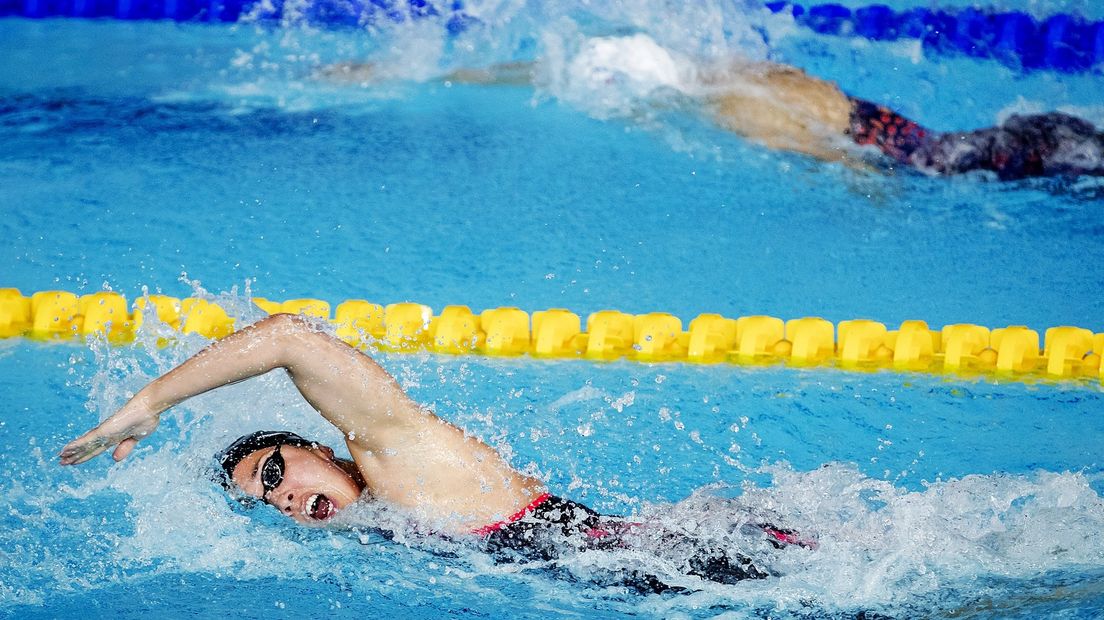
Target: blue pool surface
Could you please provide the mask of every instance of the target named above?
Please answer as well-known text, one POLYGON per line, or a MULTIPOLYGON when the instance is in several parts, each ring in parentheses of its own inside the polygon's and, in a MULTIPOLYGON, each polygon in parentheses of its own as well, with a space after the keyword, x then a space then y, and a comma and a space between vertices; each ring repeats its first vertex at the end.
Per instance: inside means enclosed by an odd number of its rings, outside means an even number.
MULTIPOLYGON (((260 317, 245 295, 471 306, 673 312, 686 323, 700 312, 928 322, 1045 327, 1067 324, 1102 331, 1104 267, 1096 257, 1104 225, 1104 185, 1093 179, 1050 179, 1005 183, 974 176, 949 179, 828 164, 755 146, 717 129, 687 101, 629 99, 624 107, 594 107, 592 98, 556 86, 474 86, 431 79, 447 69, 540 55, 600 34, 637 29, 686 54, 730 53, 789 62, 940 129, 985 127, 1014 112, 1063 109, 1104 125, 1102 75, 1023 73, 982 59, 924 57, 916 45, 821 37, 721 3, 674 8, 644 3, 498 7, 485 29, 452 39, 433 21, 371 32, 286 27, 0 19, 0 236, 0 286, 22 289, 216 295, 243 323, 260 317), (315 78, 319 66, 368 59, 399 77, 366 86, 315 78)), ((68 440, 109 415, 136 390, 207 343, 195 335, 158 348, 154 324, 132 346, 0 340, 0 494, 0 617, 300 616, 306 613, 408 617, 840 617, 1090 618, 1104 616, 1104 459, 1104 395, 1098 382, 1050 383, 814 369, 384 355, 379 359, 416 398, 506 453, 512 464, 543 477, 552 491, 608 512, 722 531, 728 515, 762 510, 821 541, 818 550, 786 549, 767 558, 777 577, 731 586, 704 584, 687 594, 644 595, 597 585, 588 577, 647 559, 613 552, 568 564, 559 574, 531 564, 498 565, 464 546, 412 537, 389 541, 372 528, 372 510, 353 511, 331 529, 298 528, 265 508, 236 508, 204 475, 211 454, 243 432, 281 426, 337 444, 340 438, 275 374, 199 397, 165 415, 161 428, 128 461, 62 469, 53 456, 68 440)), ((1004 9, 1091 11, 1089 4, 1004 4, 1004 9)))

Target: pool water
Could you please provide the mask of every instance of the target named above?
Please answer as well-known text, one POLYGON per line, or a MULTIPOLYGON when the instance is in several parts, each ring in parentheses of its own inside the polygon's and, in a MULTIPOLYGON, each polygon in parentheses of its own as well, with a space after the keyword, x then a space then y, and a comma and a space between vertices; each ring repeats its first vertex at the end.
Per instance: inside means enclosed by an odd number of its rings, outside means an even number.
MULTIPOLYGON (((1101 74, 1023 74, 984 60, 924 57, 915 45, 817 37, 782 21, 718 2, 685 8, 628 1, 604 6, 476 5, 486 26, 454 39, 432 21, 361 30, 0 19, 0 135, 1 285, 23 289, 215 295, 244 323, 261 316, 246 297, 419 301, 440 310, 444 305, 672 312, 687 322, 700 312, 949 323, 1102 328, 1104 268, 1093 253, 1104 228, 1104 185, 1093 179, 1050 179, 1001 184, 981 176, 944 179, 826 164, 761 148, 718 130, 691 103, 663 95, 620 92, 608 98, 556 79, 529 87, 452 84, 429 78, 447 69, 573 51, 589 36, 633 30, 687 55, 770 57, 837 81, 849 93, 890 104, 937 129, 980 127, 1017 111, 1063 109, 1103 123, 1101 74), (363 86, 313 78, 318 66, 368 59, 396 78, 363 86)), ((0 341, 0 493, 0 614, 23 617, 188 615, 287 616, 314 612, 407 617, 621 617, 850 617, 869 612, 894 617, 1097 617, 1104 613, 1103 395, 1098 383, 1034 383, 813 369, 381 355, 380 360, 416 398, 506 453, 512 464, 543 477, 552 491, 608 512, 653 519, 719 538, 743 515, 762 512, 819 539, 819 549, 770 551, 763 559, 778 576, 735 586, 696 583, 691 594, 643 595, 603 585, 597 577, 633 565, 663 573, 662 560, 619 551, 574 558, 558 571, 532 564, 499 565, 462 545, 401 535, 392 542, 379 534, 374 506, 354 511, 332 529, 301 529, 268 510, 237 508, 203 475, 210 455, 237 435, 258 428, 285 428, 340 443, 282 376, 268 376, 199 397, 165 415, 161 430, 121 465, 102 458, 79 469, 60 469, 53 456, 65 442, 112 412, 134 391, 206 344, 194 335, 160 348, 152 324, 134 346, 0 341)))

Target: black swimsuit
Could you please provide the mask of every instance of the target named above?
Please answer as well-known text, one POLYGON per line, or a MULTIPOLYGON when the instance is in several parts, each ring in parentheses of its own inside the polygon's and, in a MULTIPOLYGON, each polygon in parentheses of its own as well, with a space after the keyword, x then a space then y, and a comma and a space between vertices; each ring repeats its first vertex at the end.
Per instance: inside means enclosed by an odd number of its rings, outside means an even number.
MULTIPOLYGON (((656 532, 670 548, 679 548, 686 565, 686 573, 716 582, 730 584, 749 579, 764 579, 771 573, 756 566, 751 559, 741 554, 707 547, 702 543, 682 534, 656 529, 652 526, 633 522, 617 517, 603 516, 587 507, 567 499, 544 494, 525 509, 504 522, 482 528, 477 533, 485 536, 485 549, 503 560, 520 559, 551 561, 561 557, 564 553, 625 548, 630 547, 633 533, 656 532)), ((642 591, 660 592, 679 589, 664 584, 655 576, 632 572, 618 582, 642 591)), ((766 525, 757 525, 773 545, 796 544, 811 547, 814 543, 799 540, 793 532, 766 525)))
POLYGON ((883 106, 852 98, 849 134, 857 144, 874 146, 899 163, 937 174, 957 174, 975 170, 991 170, 1003 180, 1040 176, 1069 175, 1104 175, 1104 132, 1097 131, 1090 122, 1065 114, 1056 112, 1040 115, 1012 116, 999 126, 968 132, 933 132, 883 106))

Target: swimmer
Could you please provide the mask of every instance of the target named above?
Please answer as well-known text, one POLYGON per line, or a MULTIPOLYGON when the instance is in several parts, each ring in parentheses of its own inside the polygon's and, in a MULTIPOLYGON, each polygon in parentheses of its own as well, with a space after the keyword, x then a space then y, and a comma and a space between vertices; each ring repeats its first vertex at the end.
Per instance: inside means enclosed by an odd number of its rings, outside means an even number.
MULTIPOLYGON (((492 84, 549 83, 586 105, 594 98, 614 106, 625 103, 609 93, 625 93, 636 100, 667 91, 695 102, 720 126, 766 147, 809 155, 819 159, 849 163, 864 159, 854 146, 870 147, 878 153, 875 163, 904 166, 932 175, 953 175, 980 170, 992 171, 1001 181, 1043 176, 1104 175, 1104 133, 1083 119, 1057 112, 1033 115, 1012 115, 999 126, 963 132, 939 132, 923 127, 883 106, 846 95, 836 84, 810 76, 798 68, 775 63, 732 60, 721 63, 702 63, 664 48, 643 33, 629 36, 590 38, 559 72, 542 63, 514 63, 482 69, 455 71, 442 79, 462 82, 492 84)), ((328 67, 319 73, 326 79, 364 83, 372 82, 377 71, 370 65, 350 63, 328 67)))
MULTIPOLYGON (((333 449, 286 431, 261 431, 239 438, 217 456, 220 482, 229 490, 260 500, 302 524, 323 523, 363 496, 406 511, 418 523, 445 537, 473 539, 496 557, 553 560, 568 551, 621 548, 647 537, 686 550, 682 559, 686 574, 724 583, 767 577, 769 573, 738 553, 704 547, 691 537, 597 513, 574 501, 551 495, 541 480, 515 470, 491 447, 412 400, 392 377, 369 356, 319 329, 301 316, 278 313, 215 342, 137 392, 119 411, 64 447, 58 455, 63 466, 83 463, 112 447, 115 461, 124 460, 141 440, 156 430, 161 413, 191 397, 279 369, 285 370, 304 398, 327 420, 341 431, 352 460, 338 458, 333 449)), ((790 531, 755 522, 749 526, 771 546, 813 545, 790 531)), ((629 584, 648 592, 671 589, 655 578, 643 574, 629 584)))

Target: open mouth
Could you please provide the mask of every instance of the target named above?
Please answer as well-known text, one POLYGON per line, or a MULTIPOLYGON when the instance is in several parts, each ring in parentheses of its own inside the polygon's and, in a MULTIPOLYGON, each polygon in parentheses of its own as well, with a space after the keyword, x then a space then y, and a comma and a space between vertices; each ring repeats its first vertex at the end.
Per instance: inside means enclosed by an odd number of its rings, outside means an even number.
POLYGON ((326 520, 333 516, 336 511, 336 508, 331 500, 322 494, 317 494, 312 498, 308 504, 307 513, 310 518, 317 520, 326 520))

